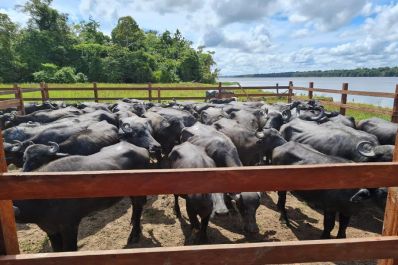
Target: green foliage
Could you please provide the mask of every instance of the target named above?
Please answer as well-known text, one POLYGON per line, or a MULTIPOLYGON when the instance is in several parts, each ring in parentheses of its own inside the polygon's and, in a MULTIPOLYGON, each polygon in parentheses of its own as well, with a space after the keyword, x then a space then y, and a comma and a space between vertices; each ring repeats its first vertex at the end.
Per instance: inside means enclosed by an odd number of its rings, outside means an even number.
POLYGON ((82 83, 87 81, 87 77, 82 73, 80 73, 76 74, 76 69, 72 67, 64 67, 60 68, 57 66, 53 64, 49 63, 45 64, 42 64, 42 67, 41 71, 40 71, 33 73, 34 81, 38 82, 42 82, 42 81, 46 82, 61 83, 74 83, 78 82, 82 83))
POLYGON ((71 24, 68 20, 68 15, 59 12, 51 6, 52 0, 29 0, 23 5, 18 8, 29 16, 28 26, 20 29, 4 14, 0 14, 0 79, 6 82, 28 82, 35 81, 58 82, 126 82, 131 83, 157 81, 166 82, 192 81, 214 83, 218 73, 218 69, 213 69, 215 64, 211 53, 204 53, 202 48, 196 50, 192 47, 192 43, 184 38, 179 30, 174 33, 167 31, 160 33, 153 31, 144 32, 131 16, 121 17, 113 30, 110 38, 100 31, 100 24, 92 18, 77 24, 71 24))
POLYGON ((178 82, 181 80, 180 79, 177 73, 178 69, 178 63, 174 60, 167 60, 161 64, 159 72, 159 76, 157 77, 156 81, 164 83, 169 83, 178 82))
POLYGON ((184 81, 199 81, 200 77, 200 66, 199 57, 196 51, 192 50, 190 50, 185 53, 180 61, 179 68, 179 74, 183 82, 184 81))
POLYGON ((139 27, 135 20, 129 16, 119 18, 117 26, 112 30, 112 39, 113 43, 130 49, 131 51, 135 51, 143 48, 144 38, 145 38, 144 33, 139 27))
POLYGON ((0 13, 0 74, 0 78, 5 82, 11 82, 15 80, 19 79, 19 73, 23 66, 18 59, 13 46, 13 42, 15 42, 15 36, 17 33, 17 26, 11 20, 8 15, 0 13))
POLYGON ((47 64, 42 64, 42 68, 40 71, 33 73, 34 81, 39 82, 53 82, 55 73, 58 71, 58 67, 56 65, 49 63, 45 63, 47 64))
POLYGON ((63 67, 54 74, 54 82, 57 83, 76 83, 77 81, 76 71, 74 68, 70 67, 63 67))
POLYGON ((111 39, 107 36, 101 32, 99 31, 100 23, 96 21, 91 18, 90 18, 88 22, 84 21, 77 25, 76 24, 74 28, 77 34, 80 41, 80 42, 85 43, 93 43, 102 45, 110 43, 111 39))

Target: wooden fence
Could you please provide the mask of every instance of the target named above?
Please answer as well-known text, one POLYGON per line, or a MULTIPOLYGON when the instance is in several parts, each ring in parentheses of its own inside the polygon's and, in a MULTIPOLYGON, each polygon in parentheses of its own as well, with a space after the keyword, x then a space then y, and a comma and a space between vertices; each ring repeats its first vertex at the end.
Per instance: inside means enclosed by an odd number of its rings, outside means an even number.
MULTIPOLYGON (((14 172, 8 174, 4 155, 2 138, 0 136, 0 264, 12 265, 81 264, 103 265, 108 264, 122 265, 161 264, 180 265, 193 264, 229 264, 233 265, 250 264, 264 264, 381 259, 378 265, 387 265, 398 264, 398 187, 398 159, 398 136, 394 153, 394 162, 295 166, 281 166, 226 168, 163 170, 142 170, 124 171, 29 173, 14 172), (363 238, 303 241, 297 241, 195 246, 97 251, 87 251, 63 253, 19 254, 18 241, 12 205, 12 200, 23 199, 86 198, 93 197, 126 196, 220 192, 331 189, 335 188, 380 187, 389 187, 383 230, 383 236, 363 238)), ((287 88, 289 101, 293 100, 293 90, 308 90, 310 99, 319 89, 294 87, 292 83, 287 88)), ((360 92, 344 89, 334 91, 346 95, 360 92)), ((393 94, 397 105, 398 88, 395 94, 384 93, 388 98, 393 94)), ((49 99, 49 94, 45 92, 52 89, 46 88, 42 94, 44 99, 49 99)), ((370 96, 381 96, 372 92, 363 92, 370 96)), ((149 98, 154 99, 151 95, 152 89, 147 89, 149 98)), ((341 108, 347 107, 342 97, 341 108)), ((158 99, 163 100, 158 91, 158 99)), ((97 91, 103 89, 95 86, 97 91)), ((97 95, 94 99, 101 100, 97 95)), ((22 102, 22 92, 19 96, 22 102)), ((200 88, 206 90, 211 88, 200 88)))
MULTIPOLYGON (((380 260, 379 265, 396 264, 398 260, 398 188, 390 188, 384 221, 383 236, 363 238, 303 241, 274 242, 158 248, 71 252, 67 253, 19 254, 19 250, 11 200, 16 199, 82 198, 97 197, 194 193, 217 192, 227 192, 282 190, 300 190, 365 187, 398 187, 398 162, 390 163, 370 163, 319 165, 227 168, 161 170, 108 171, 90 172, 14 173, 1 173, 0 178, 0 224, 1 228, 0 247, 0 264, 38 264, 42 265, 51 264, 116 264, 136 265, 143 264, 229 264, 264 264, 381 259, 396 259, 394 260, 380 260)), ((2 158, 2 170, 6 170, 5 162, 2 158)), ((397 147, 394 155, 398 155, 397 147)))
POLYGON ((333 89, 315 88, 313 82, 310 82, 308 87, 301 87, 295 86, 290 81, 288 86, 270 86, 238 87, 224 86, 220 83, 216 86, 212 86, 206 87, 202 86, 192 87, 169 87, 153 86, 150 82, 147 86, 137 87, 100 87, 94 82, 91 87, 50 87, 44 83, 40 83, 39 88, 26 88, 22 89, 16 84, 11 88, 6 88, 0 89, 0 95, 14 94, 16 98, 0 98, 0 109, 4 109, 12 107, 16 107, 19 111, 24 112, 23 101, 45 101, 49 100, 80 101, 94 101, 96 102, 110 100, 117 100, 121 97, 99 97, 99 91, 147 91, 147 97, 135 97, 136 99, 161 102, 171 100, 206 100, 205 91, 210 90, 217 90, 220 95, 223 95, 223 91, 240 91, 234 94, 235 97, 249 99, 265 97, 286 97, 289 103, 295 98, 295 91, 307 91, 309 100, 314 97, 314 92, 336 94, 340 94, 341 98, 340 102, 321 101, 324 105, 339 107, 341 114, 345 115, 347 109, 358 110, 371 113, 382 114, 391 116, 392 121, 398 123, 398 83, 396 86, 395 93, 361 91, 348 89, 348 83, 343 83, 341 89, 333 89), (354 95, 383 98, 393 98, 394 102, 392 110, 378 109, 352 105, 347 103, 347 99, 348 95, 354 95), (93 91, 93 97, 75 97, 71 98, 59 97, 50 97, 50 91, 93 91), (197 96, 167 97, 162 96, 162 91, 203 91, 203 96, 197 96), (35 98, 23 97, 23 93, 29 92, 41 92, 41 98, 35 98), (247 90, 271 90, 276 91, 273 93, 248 93, 247 90))

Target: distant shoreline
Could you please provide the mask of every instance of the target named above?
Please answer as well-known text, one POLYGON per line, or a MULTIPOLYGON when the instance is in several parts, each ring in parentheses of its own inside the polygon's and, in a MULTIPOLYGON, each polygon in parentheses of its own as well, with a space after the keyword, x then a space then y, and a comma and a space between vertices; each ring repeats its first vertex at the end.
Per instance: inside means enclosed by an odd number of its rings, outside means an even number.
POLYGON ((231 78, 250 77, 254 78, 263 77, 279 77, 277 78, 286 77, 398 77, 398 67, 381 67, 379 68, 361 68, 353 69, 331 70, 302 71, 289 72, 271 73, 234 75, 219 76, 219 78, 231 78))

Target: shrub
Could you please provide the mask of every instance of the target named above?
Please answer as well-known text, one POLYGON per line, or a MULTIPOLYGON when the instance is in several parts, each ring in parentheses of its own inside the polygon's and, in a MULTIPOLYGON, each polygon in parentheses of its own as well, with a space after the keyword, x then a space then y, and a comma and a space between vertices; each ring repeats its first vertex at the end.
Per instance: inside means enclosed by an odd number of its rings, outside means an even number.
POLYGON ((76 72, 75 68, 71 67, 63 67, 54 74, 54 78, 53 82, 58 83, 75 83, 77 82, 76 77, 76 72))
POLYGON ((80 83, 84 83, 88 81, 88 78, 85 74, 81 73, 77 73, 75 80, 76 78, 76 82, 80 83))
POLYGON ((54 76, 55 74, 58 70, 58 66, 54 65, 56 64, 47 63, 46 64, 42 64, 41 69, 42 70, 34 73, 33 72, 34 81, 39 82, 43 82, 41 81, 48 82, 53 82, 54 76))

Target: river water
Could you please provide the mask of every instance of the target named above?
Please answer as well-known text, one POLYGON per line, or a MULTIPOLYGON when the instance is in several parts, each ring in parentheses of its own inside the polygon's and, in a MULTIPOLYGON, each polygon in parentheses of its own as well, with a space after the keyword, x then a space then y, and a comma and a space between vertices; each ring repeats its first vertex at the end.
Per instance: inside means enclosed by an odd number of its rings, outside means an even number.
MULTIPOLYGON (((239 82, 243 86, 272 86, 277 83, 281 86, 288 86, 289 81, 293 81, 294 86, 301 86, 308 87, 310 81, 314 82, 314 88, 337 89, 341 89, 343 82, 349 83, 349 90, 356 90, 378 92, 389 92, 394 93, 396 84, 398 84, 398 77, 304 77, 282 78, 273 77, 259 78, 241 77, 243 78, 227 77, 220 77, 219 82, 239 82)), ((348 101, 352 102, 372 104, 377 106, 388 107, 392 107, 393 103, 393 99, 361 96, 352 95, 348 95, 348 101)), ((334 101, 340 101, 340 94, 333 94, 314 92, 314 95, 333 97, 334 101)), ((308 92, 302 91, 295 91, 299 94, 305 94, 308 92)))

